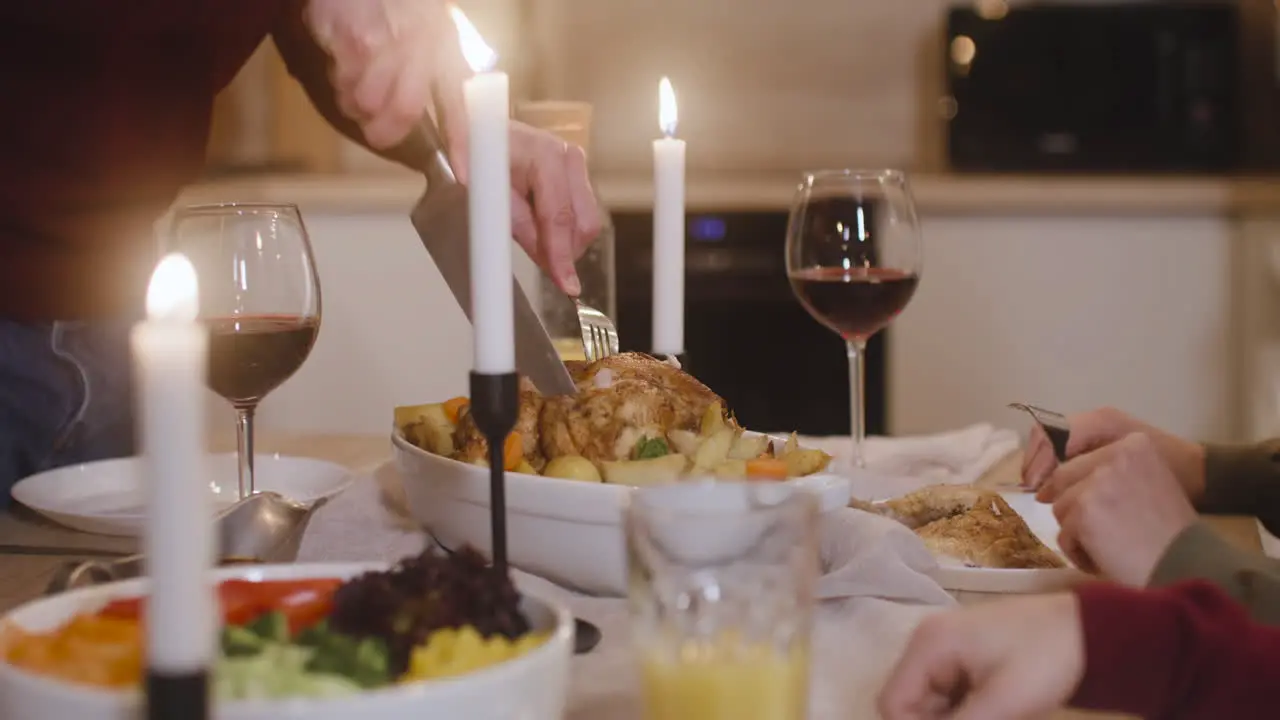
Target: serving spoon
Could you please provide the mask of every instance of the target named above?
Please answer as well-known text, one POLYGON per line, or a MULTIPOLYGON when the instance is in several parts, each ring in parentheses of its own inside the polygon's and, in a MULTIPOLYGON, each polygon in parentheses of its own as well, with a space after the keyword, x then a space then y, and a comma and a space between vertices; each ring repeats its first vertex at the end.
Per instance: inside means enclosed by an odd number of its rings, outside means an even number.
MULTIPOLYGON (((272 491, 262 491, 237 502, 215 515, 219 548, 218 565, 250 563, 290 563, 296 560, 302 537, 315 511, 328 502, 326 497, 309 504, 299 503, 272 491)), ((46 589, 46 594, 55 594, 80 587, 134 578, 144 574, 144 560, 142 555, 130 555, 111 560, 95 560, 66 563, 57 570, 46 589)))

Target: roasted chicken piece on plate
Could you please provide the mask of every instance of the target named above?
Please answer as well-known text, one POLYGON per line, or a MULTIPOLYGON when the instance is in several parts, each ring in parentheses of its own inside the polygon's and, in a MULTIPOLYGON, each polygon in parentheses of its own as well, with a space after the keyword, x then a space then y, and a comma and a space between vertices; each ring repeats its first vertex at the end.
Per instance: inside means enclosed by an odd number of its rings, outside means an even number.
MULTIPOLYGON (((714 402, 724 407, 722 399, 702 383, 670 363, 640 353, 622 353, 590 363, 570 363, 570 369, 578 389, 577 395, 546 398, 542 412, 539 436, 543 455, 548 459, 578 454, 594 462, 627 460, 642 438, 666 438, 671 430, 696 430, 703 416, 714 402)), ((731 417, 726 417, 726 422, 737 428, 731 417)))
POLYGON ((876 511, 900 522, 913 529, 917 529, 935 521, 963 513, 973 507, 991 493, 968 485, 954 485, 940 484, 926 487, 906 495, 878 503, 876 511))
POLYGON ((1066 567, 1064 560, 1041 541, 1017 512, 997 492, 961 485, 933 485, 897 498, 878 503, 853 502, 852 506, 892 518, 912 528, 934 554, 973 566, 1002 569, 1037 569, 1066 567))
POLYGON ((1066 567, 1064 560, 1041 542, 1022 518, 1001 496, 995 493, 987 493, 967 511, 935 520, 915 530, 933 554, 954 559, 971 566, 1002 569, 1049 569, 1066 567))
MULTIPOLYGON (((543 409, 544 398, 529 379, 521 376, 520 381, 518 417, 514 431, 520 434, 524 459, 535 469, 540 471, 547 463, 540 449, 539 419, 543 409)), ((476 426, 468 405, 458 413, 458 424, 455 436, 457 447, 454 459, 474 463, 479 462, 487 464, 488 456, 487 441, 476 426)))

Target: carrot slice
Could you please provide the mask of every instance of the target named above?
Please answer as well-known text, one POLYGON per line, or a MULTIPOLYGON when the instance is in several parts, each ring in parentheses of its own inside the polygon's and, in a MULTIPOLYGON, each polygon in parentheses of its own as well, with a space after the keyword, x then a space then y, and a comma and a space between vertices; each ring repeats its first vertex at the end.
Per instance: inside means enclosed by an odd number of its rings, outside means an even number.
POLYGON ((788 469, 785 461, 774 458, 758 458, 746 462, 746 473, 749 478, 784 480, 788 478, 788 469))
POLYGON ((443 403, 443 410, 450 421, 456 425, 462 409, 470 404, 469 398, 461 396, 449 399, 443 403))
POLYGON ((504 443, 503 451, 504 463, 504 469, 508 471, 514 471, 520 464, 523 459, 523 441, 520 432, 512 432, 507 437, 504 443))

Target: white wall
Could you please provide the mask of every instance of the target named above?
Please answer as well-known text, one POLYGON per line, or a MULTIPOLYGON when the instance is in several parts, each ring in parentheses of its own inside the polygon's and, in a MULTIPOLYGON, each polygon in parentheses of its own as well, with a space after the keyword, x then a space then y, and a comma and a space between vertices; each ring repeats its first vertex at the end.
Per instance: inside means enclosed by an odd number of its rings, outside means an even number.
POLYGON ((918 295, 895 325, 891 353, 891 424, 896 433, 930 432, 981 420, 1007 424, 1018 421, 1004 405, 1019 400, 1070 413, 1110 403, 1176 432, 1205 440, 1232 437, 1238 429, 1234 403, 1231 302, 1232 228, 1226 219, 1028 218, 925 218, 925 268, 918 295))
MULTIPOLYGON (((1180 433, 1208 439, 1233 437, 1241 424, 1235 398, 1231 313, 1232 227, 1227 219, 1091 218, 932 218, 925 219, 926 265, 918 296, 895 325, 890 362, 891 428, 896 434, 943 430, 982 420, 1013 426, 1021 420, 1003 407, 1010 401, 1028 401, 1069 412, 1112 403, 1180 433)), ((262 404, 260 428, 281 431, 382 433, 387 430, 394 405, 438 400, 466 392, 471 356, 469 327, 403 214, 336 215, 311 212, 308 216, 324 291, 324 320, 317 347, 300 372, 262 404)))
POLYGON ((394 405, 444 399, 465 393, 472 352, 469 325, 417 237, 406 215, 307 215, 325 304, 320 335, 311 356, 297 375, 265 400, 260 410, 260 427, 280 430, 320 432, 383 432, 389 429, 394 405))

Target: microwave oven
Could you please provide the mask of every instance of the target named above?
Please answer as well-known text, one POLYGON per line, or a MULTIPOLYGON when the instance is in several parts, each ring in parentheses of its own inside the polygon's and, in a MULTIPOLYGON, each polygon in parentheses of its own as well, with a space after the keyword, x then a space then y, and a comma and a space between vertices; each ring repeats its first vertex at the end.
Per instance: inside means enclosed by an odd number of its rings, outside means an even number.
POLYGON ((953 170, 983 172, 1209 172, 1233 170, 1238 164, 1242 134, 1238 80, 1239 19, 1236 5, 1176 2, 1006 4, 1001 0, 991 0, 949 9, 946 26, 946 92, 942 109, 946 127, 948 161, 953 170))

